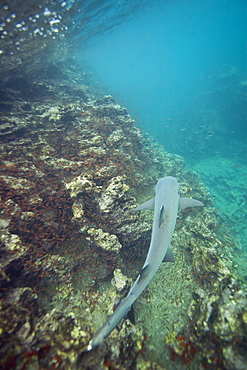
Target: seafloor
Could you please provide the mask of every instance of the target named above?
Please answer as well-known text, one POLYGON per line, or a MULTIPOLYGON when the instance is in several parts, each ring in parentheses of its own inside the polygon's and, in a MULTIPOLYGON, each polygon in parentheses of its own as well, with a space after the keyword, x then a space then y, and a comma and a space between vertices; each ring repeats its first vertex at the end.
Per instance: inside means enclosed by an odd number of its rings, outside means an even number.
POLYGON ((247 312, 246 284, 239 277, 233 256, 242 253, 241 247, 226 231, 223 218, 213 204, 211 196, 197 174, 187 168, 181 157, 167 153, 139 130, 125 108, 116 103, 111 96, 105 96, 89 75, 79 71, 76 65, 69 61, 27 74, 14 71, 3 79, 0 92, 1 124, 1 257, 0 368, 24 370, 37 369, 185 369, 247 369, 247 312), (203 201, 206 206, 201 209, 187 210, 179 213, 172 244, 176 260, 174 264, 164 263, 148 287, 134 305, 135 325, 128 318, 105 340, 102 347, 88 352, 87 346, 90 339, 122 297, 126 295, 130 286, 140 271, 149 246, 152 222, 152 213, 137 214, 132 211, 135 206, 152 196, 154 186, 159 178, 168 175, 175 176, 180 183, 182 196, 188 196, 203 201))

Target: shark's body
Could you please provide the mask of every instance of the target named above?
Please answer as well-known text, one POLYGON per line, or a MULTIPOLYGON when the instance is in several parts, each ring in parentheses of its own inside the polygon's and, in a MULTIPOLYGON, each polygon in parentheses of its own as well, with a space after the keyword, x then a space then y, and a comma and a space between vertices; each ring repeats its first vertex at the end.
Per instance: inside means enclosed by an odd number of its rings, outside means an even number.
POLYGON ((151 241, 146 260, 140 273, 126 298, 119 305, 103 326, 98 330, 89 343, 88 350, 89 350, 101 344, 104 340, 118 324, 122 318, 126 315, 134 302, 147 286, 163 261, 174 262, 174 258, 171 250, 170 245, 176 222, 178 210, 190 207, 204 206, 202 202, 188 198, 180 198, 179 191, 179 185, 176 178, 168 176, 163 178, 158 181, 155 187, 155 198, 144 203, 135 209, 135 211, 150 209, 154 210, 154 216, 151 241))

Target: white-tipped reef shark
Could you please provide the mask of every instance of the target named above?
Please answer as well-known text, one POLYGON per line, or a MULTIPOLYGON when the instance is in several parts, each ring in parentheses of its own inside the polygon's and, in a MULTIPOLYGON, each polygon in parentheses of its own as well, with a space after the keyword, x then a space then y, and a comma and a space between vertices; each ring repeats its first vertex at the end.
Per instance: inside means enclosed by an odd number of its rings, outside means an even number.
POLYGON ((100 345, 104 340, 127 314, 133 304, 149 283, 157 271, 162 262, 174 262, 174 257, 170 247, 171 242, 176 222, 178 210, 184 209, 190 207, 199 207, 205 205, 201 202, 190 198, 181 198, 179 192, 179 185, 176 178, 170 176, 159 179, 155 187, 155 197, 134 209, 135 211, 139 211, 147 209, 154 210, 154 215, 151 241, 148 253, 142 269, 140 273, 125 299, 119 305, 114 312, 92 338, 88 344, 88 351, 100 345))

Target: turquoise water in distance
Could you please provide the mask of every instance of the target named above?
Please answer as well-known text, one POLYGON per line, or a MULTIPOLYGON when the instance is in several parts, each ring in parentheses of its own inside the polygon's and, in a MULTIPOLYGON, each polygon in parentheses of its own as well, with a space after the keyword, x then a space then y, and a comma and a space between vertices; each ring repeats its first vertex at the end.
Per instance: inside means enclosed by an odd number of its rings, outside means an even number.
POLYGON ((247 249, 244 227, 247 219, 246 207, 247 191, 247 71, 247 3, 241 0, 197 1, 193 0, 183 1, 164 2, 156 7, 146 8, 111 32, 102 34, 88 43, 86 50, 76 52, 76 58, 96 74, 109 94, 113 95, 118 101, 129 109, 138 126, 148 133, 168 151, 183 156, 189 167, 194 168, 201 176, 213 195, 217 207, 229 222, 236 236, 247 249))
MULTIPOLYGON (((247 192, 247 0, 42 0, 34 1, 5 0, 0 6, 0 53, 1 81, 15 84, 13 92, 18 99, 14 109, 23 109, 23 117, 39 114, 41 121, 50 118, 53 125, 53 113, 60 121, 60 108, 66 118, 68 108, 68 126, 73 116, 69 114, 76 108, 76 97, 80 105, 83 100, 85 86, 78 86, 78 81, 97 88, 101 81, 103 93, 112 95, 116 101, 126 108, 144 133, 148 134, 168 152, 178 154, 184 158, 187 166, 197 172, 209 190, 222 222, 217 230, 217 235, 227 251, 227 261, 247 283, 247 212, 246 208, 247 192), (53 89, 57 89, 55 96, 62 96, 52 106, 54 100, 36 104, 36 97, 30 96, 30 104, 25 104, 25 93, 32 96, 32 87, 24 78, 26 70, 32 74, 34 89, 53 99, 53 89), (66 75, 61 71, 68 65, 68 97, 73 97, 71 107, 66 97, 66 75), (45 74, 39 84, 39 67, 45 74), (78 62, 81 67, 83 80, 78 72, 78 62), (23 77, 18 79, 18 73, 23 70, 23 77), (71 87, 72 80, 76 85, 71 87)), ((190 280, 185 277, 192 272, 181 254, 180 269, 168 265, 161 276, 162 283, 178 276, 176 294, 169 292, 171 284, 167 284, 165 294, 160 294, 160 285, 153 282, 151 299, 154 303, 152 310, 141 302, 148 302, 147 296, 141 295, 136 307, 150 327, 150 334, 155 327, 155 355, 163 358, 164 340, 160 341, 160 311, 164 310, 163 322, 166 326, 166 309, 173 317, 173 307, 181 307, 182 314, 185 300, 190 298, 190 280)), ((210 329, 206 338, 209 348, 218 360, 218 345, 222 347, 226 355, 233 356, 226 348, 238 349, 239 354, 244 354, 244 338, 239 341, 238 332, 233 340, 233 347, 228 347, 228 334, 218 339, 210 329)), ((210 299, 207 305, 208 318, 204 326, 214 320, 214 311, 226 308, 230 290, 238 289, 236 281, 231 284, 222 282, 222 289, 219 293, 219 305, 210 299)), ((40 340, 32 329, 37 329, 35 322, 41 322, 37 316, 37 321, 30 320, 33 327, 29 330, 29 321, 17 328, 17 351, 21 350, 19 338, 24 335, 23 348, 40 340)), ((34 279, 38 272, 35 264, 39 254, 29 261, 27 252, 23 249, 23 258, 9 252, 12 264, 12 257, 24 264, 20 268, 27 272, 20 277, 21 285, 13 285, 19 291, 26 287, 23 277, 32 277, 29 262, 34 262, 34 279)), ((77 263, 66 284, 61 284, 66 288, 56 291, 54 302, 59 310, 67 301, 68 289, 73 286, 72 275, 77 279, 77 263)), ((83 300, 82 311, 87 304, 79 290, 87 285, 92 284, 92 274, 84 279, 85 268, 74 285, 77 290, 75 302, 83 300)), ((243 307, 236 311, 232 300, 222 320, 222 334, 231 318, 239 320, 243 307)), ((41 267, 47 275, 37 275, 48 283, 53 279, 51 259, 44 258, 41 267)), ((12 109, 4 90, 0 90, 4 118, 5 109, 12 109)), ((24 365, 20 362, 22 370, 37 353, 37 349, 27 352, 24 365)), ((180 315, 179 319, 161 330, 164 339, 166 330, 172 334, 173 323, 180 323, 180 315)), ((19 120, 18 111, 12 110, 10 122, 19 120)), ((7 274, 2 276, 7 285, 12 287, 12 281, 7 274)), ((9 312, 19 307, 3 301, 9 312)), ((16 143, 22 145, 22 131, 17 133, 16 143)), ((67 274, 66 253, 61 268, 67 274)), ((22 356, 14 355, 11 361, 23 361, 22 356)), ((33 220, 30 212, 25 212, 25 218, 33 220)), ((62 342, 65 350, 62 355, 67 354, 67 344, 62 342)), ((89 262, 98 256, 90 253, 89 262)), ((39 153, 50 155, 46 148, 39 153)), ((62 260, 54 258, 54 266, 62 260)), ((46 360, 42 358, 41 366, 46 366, 46 360)), ((83 102, 77 113, 85 107, 83 102)), ((23 127, 28 130, 28 120, 23 127)), ((12 276, 19 273, 19 266, 12 276)), ((45 146, 39 137, 37 142, 45 146)), ((97 260, 93 272, 98 269, 97 260)), ((56 283, 56 272, 52 285, 56 283)), ((32 159, 27 155, 27 163, 32 159)), ((34 122, 30 120, 33 131, 34 122)), ((14 180, 8 180, 15 186, 14 180)), ((53 362, 55 367, 61 364, 53 362)), ((84 248, 84 243, 78 250, 84 248)), ((23 316, 21 307, 21 322, 23 316)))
POLYGON ((218 144, 224 139, 221 135, 227 135, 227 139, 235 138, 246 139, 246 101, 243 96, 246 92, 246 86, 240 85, 246 78, 247 56, 247 2, 239 0, 234 2, 228 0, 212 1, 190 1, 176 1, 164 3, 162 7, 152 9, 123 24, 112 33, 97 38, 78 58, 85 60, 98 75, 109 91, 128 107, 140 126, 146 131, 150 132, 166 149, 187 156, 207 155, 207 149, 217 151, 218 144), (191 140, 195 147, 191 149, 191 140), (207 138, 210 133, 211 139, 207 138))
POLYGON ((30 69, 44 68, 50 62, 59 63, 64 59, 73 58, 82 65, 82 71, 89 70, 102 84, 104 93, 113 95, 117 102, 128 108, 137 125, 159 142, 166 151, 181 155, 187 163, 188 167, 196 170, 200 175, 214 197, 215 204, 228 223, 231 231, 247 250, 245 228, 247 191, 246 186, 247 144, 247 5, 246 0, 185 0, 154 0, 118 0, 76 0, 54 1, 40 0, 34 3, 28 0, 17 5, 17 1, 7 0, 0 8, 0 34, 1 38, 0 55, 0 62, 2 74, 10 70, 29 65, 30 69))

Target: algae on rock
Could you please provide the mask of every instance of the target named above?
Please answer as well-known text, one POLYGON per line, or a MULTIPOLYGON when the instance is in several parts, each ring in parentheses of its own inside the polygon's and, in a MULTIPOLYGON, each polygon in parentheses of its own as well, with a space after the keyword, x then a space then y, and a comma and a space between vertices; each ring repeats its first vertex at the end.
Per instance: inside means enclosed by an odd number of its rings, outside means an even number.
MULTIPOLYGON (((4 345, 0 346, 1 367, 15 363, 16 368, 56 367, 67 370, 93 368, 104 369, 106 362, 116 368, 127 369, 140 369, 183 368, 185 359, 198 369, 212 364, 230 368, 235 362, 236 369, 242 369, 246 362, 244 353, 246 333, 246 289, 237 278, 235 267, 228 263, 232 256, 234 243, 226 247, 217 234, 221 219, 213 205, 208 192, 194 172, 187 169, 182 158, 168 153, 144 136, 136 126, 126 109, 117 104, 111 96, 104 96, 86 87, 66 64, 61 65, 61 77, 57 94, 58 81, 47 77, 46 70, 22 78, 32 86, 33 82, 43 84, 43 95, 35 95, 31 102, 21 95, 13 94, 12 108, 14 113, 7 110, 3 113, 1 136, 3 143, 1 148, 2 172, 0 177, 1 191, 1 293, 0 336, 4 345), (127 294, 131 282, 139 273, 145 259, 151 238, 152 212, 137 213, 131 211, 139 204, 152 197, 154 187, 158 179, 168 175, 176 177, 181 185, 181 195, 202 200, 206 205, 201 211, 185 210, 179 214, 172 242, 176 263, 162 265, 153 280, 134 305, 135 326, 128 319, 104 341, 104 346, 94 353, 86 351, 89 340, 118 302, 127 294), (30 109, 22 110, 24 103, 30 105, 30 109), (170 362, 170 352, 176 362, 170 362)), ((10 92, 6 83, 6 95, 10 92)))

